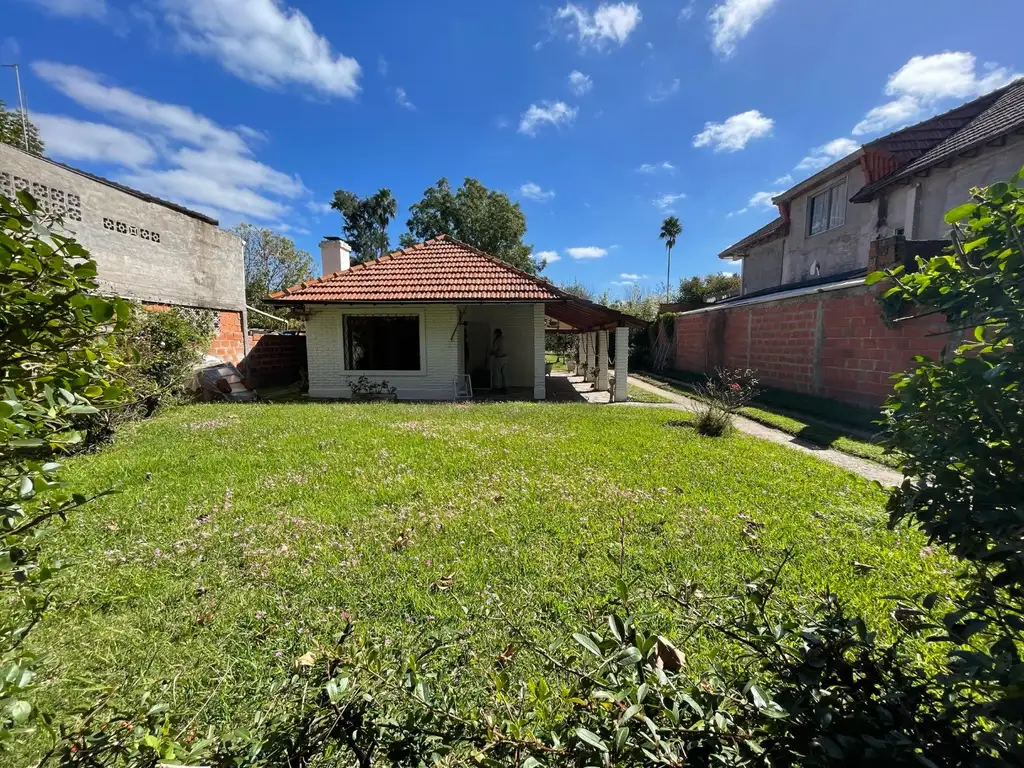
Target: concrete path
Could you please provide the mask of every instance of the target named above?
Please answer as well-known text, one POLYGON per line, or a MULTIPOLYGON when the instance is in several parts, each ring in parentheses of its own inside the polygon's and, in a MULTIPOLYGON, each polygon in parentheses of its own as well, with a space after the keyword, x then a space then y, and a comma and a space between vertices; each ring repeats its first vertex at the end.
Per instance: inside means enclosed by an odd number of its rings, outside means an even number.
MULTIPOLYGON (((898 486, 902 481, 902 475, 897 471, 876 463, 814 444, 740 416, 735 416, 733 423, 736 428, 747 434, 781 444, 813 456, 855 473, 869 480, 876 480, 885 487, 898 486)), ((694 412, 699 404, 691 398, 658 387, 630 376, 629 384, 641 389, 658 394, 672 402, 664 404, 634 403, 615 404, 625 406, 649 406, 670 408, 694 412)))

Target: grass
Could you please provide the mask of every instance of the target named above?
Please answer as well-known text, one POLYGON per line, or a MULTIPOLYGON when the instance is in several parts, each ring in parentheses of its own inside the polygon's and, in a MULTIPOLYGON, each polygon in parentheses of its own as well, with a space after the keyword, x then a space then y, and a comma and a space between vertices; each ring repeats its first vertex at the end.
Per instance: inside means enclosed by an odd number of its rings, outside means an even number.
MULTIPOLYGON (((522 628, 542 641, 561 640, 606 608, 621 566, 635 594, 691 580, 710 594, 736 587, 790 546, 795 552, 779 593, 792 598, 828 587, 885 629, 890 605, 882 596, 940 589, 949 581, 946 558, 926 552, 920 534, 886 528, 883 492, 860 477, 775 444, 739 434, 709 440, 676 423, 687 415, 665 409, 624 409, 572 404, 507 403, 462 405, 328 404, 196 405, 171 410, 146 423, 128 425, 111 447, 67 462, 70 486, 88 493, 117 484, 119 491, 77 512, 50 547, 69 563, 49 617, 31 637, 56 665, 57 677, 44 694, 61 711, 90 704, 113 687, 113 701, 135 700, 139 690, 156 686, 177 712, 201 722, 245 722, 260 705, 268 682, 289 674, 298 656, 334 638, 349 615, 358 630, 386 643, 413 635, 470 633, 448 652, 453 668, 484 671, 509 641, 508 628, 480 614, 487 594, 498 596, 522 628), (855 572, 854 561, 875 567, 869 573, 855 572), (750 521, 763 525, 750 538, 750 521)), ((658 603, 638 597, 635 605, 668 635, 674 633, 658 603)), ((715 648, 689 642, 684 649, 695 668, 703 668, 715 648)), ((523 653, 515 665, 532 663, 523 653)))
MULTIPOLYGON (((801 417, 791 412, 783 414, 760 406, 763 400, 759 398, 759 406, 749 406, 740 410, 740 414, 752 420, 820 446, 830 448, 894 468, 900 467, 898 457, 886 453, 883 446, 865 437, 860 427, 852 424, 853 417, 842 423, 824 423, 808 417, 801 417)), ((663 377, 656 378, 649 374, 632 373, 648 383, 690 398, 699 399, 699 395, 687 386, 672 383, 663 377)), ((857 412, 863 409, 852 409, 857 412)))
POLYGON ((647 403, 666 403, 673 402, 668 398, 660 395, 630 384, 628 387, 627 397, 631 401, 647 403))

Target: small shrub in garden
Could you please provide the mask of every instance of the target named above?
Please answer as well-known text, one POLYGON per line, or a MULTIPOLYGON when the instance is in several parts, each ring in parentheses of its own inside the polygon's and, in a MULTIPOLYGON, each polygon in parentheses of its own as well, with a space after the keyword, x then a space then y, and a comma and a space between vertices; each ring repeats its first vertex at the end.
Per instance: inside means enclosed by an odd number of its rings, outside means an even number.
POLYGON ((721 368, 716 370, 716 377, 709 377, 705 383, 696 387, 701 399, 697 414, 696 429, 702 435, 716 437, 725 434, 731 427, 733 415, 752 401, 758 394, 758 380, 753 369, 742 369, 721 368))

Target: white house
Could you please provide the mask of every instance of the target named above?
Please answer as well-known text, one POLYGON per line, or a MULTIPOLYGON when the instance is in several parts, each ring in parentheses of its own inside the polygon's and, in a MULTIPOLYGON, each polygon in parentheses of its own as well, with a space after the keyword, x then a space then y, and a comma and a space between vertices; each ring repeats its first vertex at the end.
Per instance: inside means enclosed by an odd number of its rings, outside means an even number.
POLYGON ((588 347, 596 351, 595 377, 599 388, 608 386, 609 334, 614 330, 616 354, 615 400, 626 400, 628 327, 642 327, 645 323, 615 310, 579 298, 445 234, 367 263, 350 266, 350 247, 339 238, 328 238, 320 244, 324 276, 272 295, 272 302, 294 308, 306 321, 309 396, 316 398, 351 398, 351 384, 363 376, 374 382, 388 380, 402 400, 453 400, 457 380, 468 373, 477 389, 488 387, 493 330, 502 329, 507 359, 508 389, 539 401, 546 398, 544 349, 546 328, 551 327, 587 334, 588 347))

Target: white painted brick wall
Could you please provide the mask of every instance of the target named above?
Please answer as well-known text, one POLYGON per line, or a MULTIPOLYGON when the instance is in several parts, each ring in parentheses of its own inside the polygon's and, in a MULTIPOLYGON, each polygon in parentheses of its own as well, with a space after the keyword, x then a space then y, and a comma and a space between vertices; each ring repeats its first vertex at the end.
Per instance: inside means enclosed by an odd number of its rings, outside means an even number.
MULTIPOLYGON (((316 398, 347 398, 351 396, 349 384, 362 374, 344 370, 342 314, 394 314, 422 312, 425 343, 423 371, 372 375, 371 380, 387 379, 396 388, 400 399, 453 400, 453 379, 459 370, 463 347, 463 333, 461 325, 452 339, 459 316, 459 306, 429 304, 425 305, 380 305, 376 307, 310 306, 310 316, 306 324, 307 350, 310 396, 316 398)), ((536 396, 538 386, 543 390, 543 304, 508 304, 504 305, 474 305, 463 307, 463 320, 485 320, 502 329, 509 357, 507 368, 510 386, 533 388, 536 396), (537 370, 539 360, 539 385, 537 370)))

